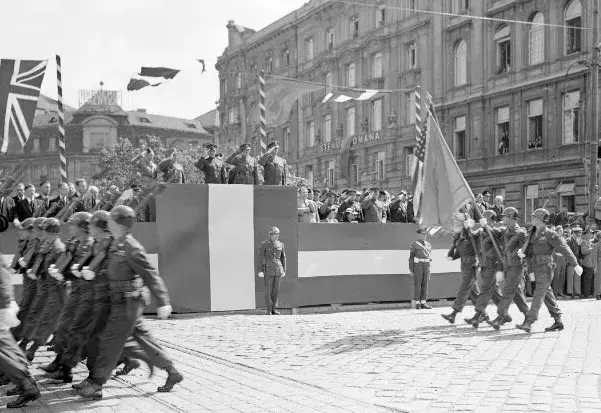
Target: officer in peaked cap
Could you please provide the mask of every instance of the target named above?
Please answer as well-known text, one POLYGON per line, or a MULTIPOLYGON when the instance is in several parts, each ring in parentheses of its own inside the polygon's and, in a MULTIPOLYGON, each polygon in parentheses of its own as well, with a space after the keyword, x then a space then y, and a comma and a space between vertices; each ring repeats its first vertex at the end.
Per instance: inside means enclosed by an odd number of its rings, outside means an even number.
POLYGON ((286 185, 287 165, 286 161, 282 157, 278 156, 279 150, 279 143, 276 141, 272 141, 267 147, 266 153, 260 158, 258 164, 264 167, 264 185, 286 185))
POLYGON ((534 211, 532 215, 533 230, 529 236, 525 244, 518 252, 518 257, 531 259, 535 277, 536 285, 531 305, 524 322, 516 327, 527 332, 531 331, 532 324, 538 319, 538 314, 543 303, 547 306, 549 312, 555 321, 553 325, 544 330, 548 331, 556 331, 564 328, 561 318, 561 311, 558 306, 555 296, 551 288, 551 284, 554 273, 554 267, 553 252, 556 251, 562 254, 573 267, 576 274, 581 275, 583 270, 579 264, 576 257, 563 239, 553 231, 546 229, 550 213, 545 209, 541 208, 534 211))
POLYGON ((204 173, 205 181, 206 184, 227 184, 225 169, 225 164, 222 159, 219 159, 216 155, 217 144, 209 143, 205 145, 207 152, 207 156, 202 157, 193 165, 198 169, 204 173))
POLYGON ((235 166, 234 169, 229 173, 234 175, 230 177, 229 183, 236 184, 259 185, 260 181, 258 169, 258 164, 256 160, 250 156, 251 146, 249 143, 242 143, 240 146, 238 151, 233 153, 226 159, 225 163, 235 166))
POLYGON ((275 227, 271 227, 269 231, 269 239, 263 242, 260 248, 256 263, 256 269, 258 276, 264 278, 265 296, 265 301, 267 314, 278 315, 277 309, 280 280, 282 276, 285 276, 286 270, 286 257, 284 244, 279 240, 280 232, 279 228, 275 227))

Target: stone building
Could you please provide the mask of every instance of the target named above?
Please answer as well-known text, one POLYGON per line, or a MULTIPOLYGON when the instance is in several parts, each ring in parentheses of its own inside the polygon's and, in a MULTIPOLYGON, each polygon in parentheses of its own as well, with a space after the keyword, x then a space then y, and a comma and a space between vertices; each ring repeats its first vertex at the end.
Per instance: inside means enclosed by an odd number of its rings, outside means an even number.
POLYGON ((258 98, 257 73, 262 70, 275 75, 339 86, 389 90, 365 102, 321 103, 329 89, 300 98, 287 124, 269 131, 272 138, 279 140, 293 172, 314 182, 314 187, 349 188, 381 187, 392 192, 410 188, 415 134, 412 91, 417 84, 431 92, 441 128, 474 192, 486 189, 506 197, 506 205, 517 206, 528 219, 530 211, 546 203, 551 209, 563 207, 582 212, 587 210, 590 173, 590 69, 580 61, 591 57, 593 21, 592 0, 553 1, 527 0, 440 0, 367 1, 356 4, 314 0, 257 32, 228 22, 229 43, 216 65, 220 75, 220 140, 235 143, 253 140, 257 151, 257 127, 249 122, 248 112, 255 109, 258 98), (348 171, 339 168, 340 142, 347 135, 354 136, 348 171), (515 24, 508 20, 525 21, 529 24, 515 24))

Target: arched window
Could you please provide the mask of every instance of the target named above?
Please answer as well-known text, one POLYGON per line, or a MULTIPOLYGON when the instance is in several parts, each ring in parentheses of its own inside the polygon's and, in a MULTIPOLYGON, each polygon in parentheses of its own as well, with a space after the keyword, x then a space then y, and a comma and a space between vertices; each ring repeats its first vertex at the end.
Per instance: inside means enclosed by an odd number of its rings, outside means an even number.
POLYGON ((496 48, 496 60, 497 74, 501 74, 505 73, 509 71, 511 66, 511 45, 510 30, 509 26, 503 26, 498 29, 494 37, 496 48))
POLYGON ((454 66, 455 86, 463 85, 467 83, 467 45, 465 40, 461 40, 457 45, 455 49, 454 58, 454 66))
POLYGON ((530 65, 534 65, 542 63, 544 60, 544 26, 541 24, 544 24, 544 16, 540 12, 535 14, 531 20, 532 24, 529 31, 529 53, 530 51, 529 59, 530 65))
POLYGON ((582 9, 580 0, 573 0, 566 6, 564 17, 566 27, 567 25, 565 38, 566 54, 577 53, 581 51, 582 35, 582 9))

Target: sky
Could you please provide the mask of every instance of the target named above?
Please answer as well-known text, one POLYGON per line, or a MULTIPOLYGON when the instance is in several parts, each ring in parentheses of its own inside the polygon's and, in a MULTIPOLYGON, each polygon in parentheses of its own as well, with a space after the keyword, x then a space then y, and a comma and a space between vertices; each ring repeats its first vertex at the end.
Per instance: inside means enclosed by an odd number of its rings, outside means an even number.
POLYGON ((3 0, 0 28, 0 59, 49 59, 41 93, 53 98, 57 97, 55 54, 61 55, 64 103, 73 107, 79 107, 79 89, 100 89, 100 81, 104 81, 104 90, 122 90, 122 107, 126 110, 145 109, 150 113, 192 119, 215 108, 219 95, 219 83, 215 63, 227 46, 227 24, 229 20, 246 27, 258 30, 303 5, 307 0, 97 0, 3 0), (162 66, 182 70, 176 77, 157 87, 149 87, 139 91, 127 92, 126 87, 130 78, 143 66, 162 66), (207 72, 201 74, 201 67, 196 59, 205 59, 207 72))

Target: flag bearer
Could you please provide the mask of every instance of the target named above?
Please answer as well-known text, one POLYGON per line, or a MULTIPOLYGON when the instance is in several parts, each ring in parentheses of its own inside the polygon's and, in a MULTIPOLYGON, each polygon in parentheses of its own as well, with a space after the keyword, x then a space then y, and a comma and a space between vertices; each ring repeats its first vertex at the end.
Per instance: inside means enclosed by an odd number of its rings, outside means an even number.
POLYGON ((430 267, 432 251, 432 246, 426 239, 427 229, 420 229, 417 231, 418 239, 411 245, 409 260, 409 267, 410 273, 414 281, 414 296, 411 305, 412 308, 423 309, 432 309, 426 302, 428 293, 428 284, 430 277, 430 267))

